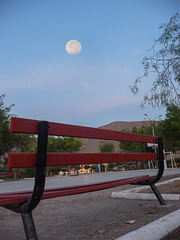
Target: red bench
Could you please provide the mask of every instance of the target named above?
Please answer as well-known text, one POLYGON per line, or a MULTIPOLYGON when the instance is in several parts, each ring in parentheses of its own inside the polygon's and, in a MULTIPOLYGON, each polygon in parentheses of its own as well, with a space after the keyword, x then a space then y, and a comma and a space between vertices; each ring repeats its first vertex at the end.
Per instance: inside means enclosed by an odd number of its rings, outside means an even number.
POLYGON ((20 176, 21 174, 21 172, 3 172, 2 175, 3 178, 12 177, 20 176))
POLYGON ((21 214, 24 226, 26 237, 29 240, 38 239, 32 216, 32 211, 39 203, 41 199, 45 199, 82 193, 100 190, 127 184, 150 185, 161 205, 165 205, 165 202, 155 185, 156 182, 159 181, 163 174, 164 168, 164 159, 162 138, 158 137, 108 130, 57 123, 51 122, 26 119, 12 117, 11 122, 10 131, 13 133, 38 134, 37 153, 9 153, 8 158, 8 168, 23 168, 36 167, 36 173, 34 185, 34 189, 31 191, 23 191, 8 193, 0 193, 0 206, 2 206, 13 211, 21 214), (142 161, 148 161, 151 160, 158 160, 158 170, 156 176, 138 176, 129 178, 91 184, 85 185, 65 187, 50 189, 44 189, 46 176, 45 175, 47 166, 70 165, 89 164, 127 162, 142 161), (140 142, 147 143, 154 143, 158 144, 157 153, 47 153, 47 145, 48 135, 72 137, 85 138, 100 139, 122 141, 140 142))

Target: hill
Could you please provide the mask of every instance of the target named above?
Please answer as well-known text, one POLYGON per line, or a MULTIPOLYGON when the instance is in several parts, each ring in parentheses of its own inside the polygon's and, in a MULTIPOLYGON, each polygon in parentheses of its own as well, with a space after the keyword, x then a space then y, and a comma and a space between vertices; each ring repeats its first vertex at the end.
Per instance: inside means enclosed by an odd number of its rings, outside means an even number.
MULTIPOLYGON (((120 121, 117 121, 110 123, 106 125, 101 126, 98 128, 105 129, 120 131, 123 129, 128 129, 131 131, 134 126, 138 128, 139 128, 144 125, 149 125, 151 124, 150 121, 134 121, 130 122, 120 121)), ((103 140, 89 139, 80 139, 82 140, 84 144, 81 150, 81 152, 85 153, 90 152, 94 153, 99 152, 99 144, 100 144, 106 141, 103 140)), ((116 151, 117 153, 119 150, 119 146, 118 148, 119 142, 115 141, 110 141, 114 143, 116 151)))

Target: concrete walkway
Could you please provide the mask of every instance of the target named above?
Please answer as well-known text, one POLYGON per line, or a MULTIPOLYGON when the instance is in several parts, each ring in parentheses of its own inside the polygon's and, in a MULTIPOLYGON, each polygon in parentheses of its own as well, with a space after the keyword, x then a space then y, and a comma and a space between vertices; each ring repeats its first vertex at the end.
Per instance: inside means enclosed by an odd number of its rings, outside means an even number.
MULTIPOLYGON (((72 177, 66 176, 62 176, 48 177, 46 180, 46 188, 51 188, 62 187, 80 185, 85 184, 89 184, 99 182, 109 181, 114 180, 132 177, 137 176, 149 175, 151 176, 156 175, 157 171, 156 169, 147 169, 143 170, 134 170, 130 171, 112 172, 102 173, 88 174, 84 174, 76 176, 70 176, 72 177)), ((25 179, 27 180, 22 180, 6 182, 0 182, 0 193, 6 192, 32 190, 33 188, 34 183, 34 179, 25 179)), ((172 169, 165 169, 163 176, 167 176, 180 174, 180 168, 176 168, 172 169)))

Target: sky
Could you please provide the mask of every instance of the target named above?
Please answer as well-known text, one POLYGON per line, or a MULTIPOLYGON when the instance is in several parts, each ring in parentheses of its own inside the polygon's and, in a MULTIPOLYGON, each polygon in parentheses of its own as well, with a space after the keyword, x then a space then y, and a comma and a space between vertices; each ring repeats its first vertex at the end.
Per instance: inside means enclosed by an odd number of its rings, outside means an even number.
POLYGON ((5 105, 15 104, 11 112, 19 117, 96 127, 115 121, 142 121, 146 113, 152 121, 160 115, 165 118, 165 109, 147 106, 142 110, 140 106, 144 93, 152 86, 153 77, 145 79, 140 88, 140 93, 134 97, 129 88, 137 78, 143 74, 142 58, 161 34, 160 24, 169 22, 169 20, 175 13, 180 11, 180 0, 74 0, 30 0, 0 0, 0 95, 5 94, 5 105), (81 54, 69 55, 65 50, 65 44, 71 40, 78 40, 82 46, 81 54))

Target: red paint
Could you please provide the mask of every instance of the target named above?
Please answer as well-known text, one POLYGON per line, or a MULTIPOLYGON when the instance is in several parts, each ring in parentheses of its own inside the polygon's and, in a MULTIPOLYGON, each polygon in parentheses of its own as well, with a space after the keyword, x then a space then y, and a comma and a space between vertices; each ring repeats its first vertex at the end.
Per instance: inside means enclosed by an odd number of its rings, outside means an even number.
MULTIPOLYGON (((120 141, 144 142, 147 143, 156 143, 156 137, 152 136, 145 135, 139 134, 128 133, 117 131, 96 128, 79 126, 66 124, 59 123, 49 122, 49 135, 61 136, 74 137, 86 138, 99 139, 115 140, 120 141)), ((33 120, 29 119, 19 118, 12 117, 11 120, 10 132, 22 133, 37 134, 37 130, 38 120, 33 120)))
MULTIPOLYGON (((47 166, 71 165, 88 164, 108 163, 127 162, 140 161, 157 160, 157 156, 156 153, 48 153, 47 156, 47 166)), ((18 168, 35 167, 36 165, 36 154, 34 153, 9 153, 8 158, 8 168, 18 168)))

